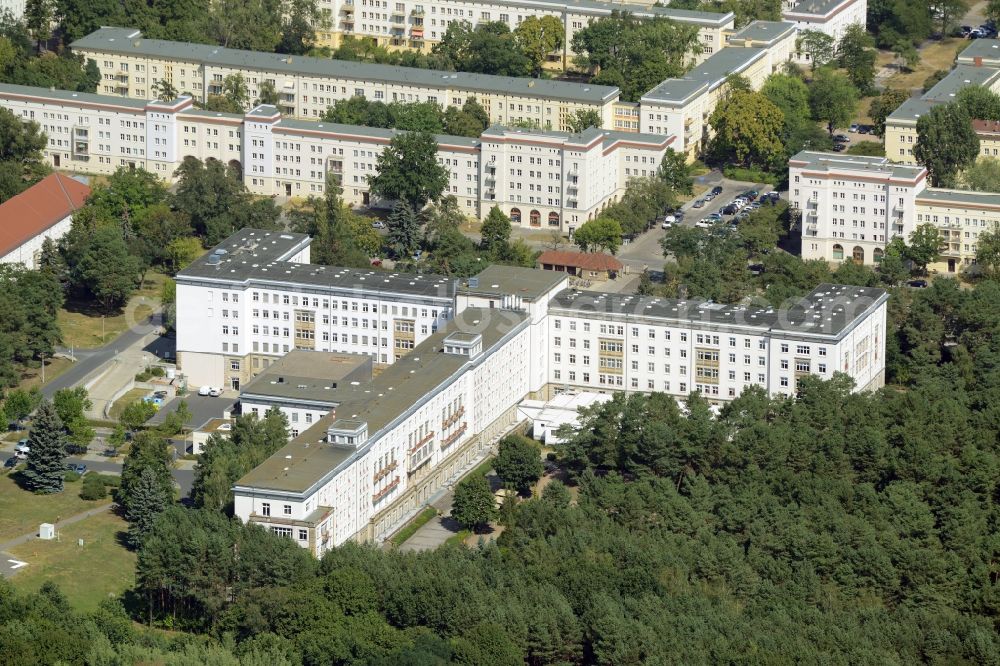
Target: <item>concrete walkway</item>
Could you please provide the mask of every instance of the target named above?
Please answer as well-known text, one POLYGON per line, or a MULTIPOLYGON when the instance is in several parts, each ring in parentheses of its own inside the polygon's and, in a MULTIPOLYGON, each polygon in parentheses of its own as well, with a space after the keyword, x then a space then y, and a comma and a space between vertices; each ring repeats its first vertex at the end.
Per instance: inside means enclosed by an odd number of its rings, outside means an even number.
MULTIPOLYGON (((112 501, 107 504, 94 508, 59 521, 55 523, 57 535, 61 528, 73 524, 90 517, 108 511, 113 505, 112 501)), ((37 532, 24 535, 0 544, 0 552, 6 551, 38 538, 37 532)))
POLYGON ((439 515, 422 526, 405 542, 398 547, 399 552, 415 552, 435 549, 461 530, 461 526, 450 517, 453 496, 453 492, 450 488, 436 500, 429 504, 439 510, 439 515))

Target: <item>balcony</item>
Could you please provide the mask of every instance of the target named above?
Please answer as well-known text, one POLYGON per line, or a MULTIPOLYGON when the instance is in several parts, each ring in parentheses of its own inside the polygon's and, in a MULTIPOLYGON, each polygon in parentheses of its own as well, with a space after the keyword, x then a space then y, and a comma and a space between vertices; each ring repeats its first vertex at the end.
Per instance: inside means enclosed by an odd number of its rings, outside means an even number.
POLYGON ((390 20, 390 25, 394 27, 398 27, 403 28, 406 24, 406 20, 405 16, 399 15, 393 15, 390 20))
POLYGON ((442 430, 445 430, 449 427, 455 423, 465 414, 465 409, 463 405, 451 415, 443 420, 441 426, 442 430))
POLYGON ((344 13, 352 13, 355 11, 354 2, 348 2, 343 5, 341 9, 344 13))
POLYGON ((373 483, 376 483, 390 474, 398 467, 398 463, 394 461, 384 468, 376 472, 373 476, 373 483))
POLYGON ((417 7, 410 11, 410 15, 416 17, 422 17, 426 14, 422 7, 417 7))
POLYGON ((392 492, 393 492, 400 482, 400 477, 396 476, 387 486, 372 495, 372 503, 376 504, 379 502, 392 492))
POLYGON ((459 440, 463 434, 467 431, 467 423, 463 422, 455 431, 442 440, 441 445, 442 450, 446 449, 459 440))
POLYGON ((431 431, 420 440, 411 448, 410 447, 409 453, 412 453, 418 450, 434 438, 436 432, 431 431))

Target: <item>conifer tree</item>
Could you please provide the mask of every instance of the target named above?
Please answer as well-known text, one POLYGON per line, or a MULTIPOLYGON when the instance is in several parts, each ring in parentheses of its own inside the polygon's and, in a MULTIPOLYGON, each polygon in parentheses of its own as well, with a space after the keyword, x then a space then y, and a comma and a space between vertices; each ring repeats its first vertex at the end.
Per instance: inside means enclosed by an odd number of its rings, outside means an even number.
POLYGON ((52 403, 45 400, 39 407, 30 432, 28 462, 24 475, 28 487, 36 493, 57 493, 63 490, 63 477, 65 472, 66 438, 64 427, 52 403))
POLYGON ((151 530, 156 519, 166 508, 170 499, 166 493, 163 485, 152 467, 144 467, 141 472, 137 481, 132 488, 128 511, 126 517, 129 522, 127 540, 130 546, 137 549, 141 546, 145 537, 151 530))

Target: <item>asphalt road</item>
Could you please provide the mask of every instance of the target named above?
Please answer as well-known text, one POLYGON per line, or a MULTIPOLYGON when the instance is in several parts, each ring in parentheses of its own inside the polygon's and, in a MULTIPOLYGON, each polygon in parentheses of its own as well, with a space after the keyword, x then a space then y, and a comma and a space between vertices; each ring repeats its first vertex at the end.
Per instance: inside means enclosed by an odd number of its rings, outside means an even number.
MULTIPOLYGON (((159 330, 160 312, 155 312, 143 322, 138 323, 104 346, 92 349, 74 351, 77 362, 56 378, 45 385, 42 390, 43 396, 50 398, 60 389, 73 387, 83 381, 89 375, 117 356, 119 352, 142 342, 146 336, 159 330)), ((173 351, 173 340, 157 336, 152 342, 143 348, 161 357, 165 351, 173 351)))

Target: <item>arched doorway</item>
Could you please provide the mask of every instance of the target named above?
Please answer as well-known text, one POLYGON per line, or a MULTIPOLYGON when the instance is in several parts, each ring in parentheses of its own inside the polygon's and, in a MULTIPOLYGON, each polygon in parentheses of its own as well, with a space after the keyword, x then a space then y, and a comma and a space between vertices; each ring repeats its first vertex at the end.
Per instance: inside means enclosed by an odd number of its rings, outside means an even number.
POLYGON ((530 226, 535 227, 540 226, 540 213, 536 210, 532 210, 529 215, 530 226))
POLYGON ((521 211, 517 208, 512 208, 511 211, 510 216, 512 223, 517 224, 521 224, 521 211))
POLYGON ((864 264, 864 250, 859 246, 855 246, 852 253, 852 260, 857 264, 864 264))
POLYGON ((548 226, 559 226, 560 221, 558 213, 554 212, 550 212, 548 216, 548 226))
POLYGON ((229 161, 228 166, 234 176, 235 179, 239 180, 243 180, 243 175, 242 166, 239 160, 234 159, 229 161))
POLYGON ((873 252, 873 259, 874 263, 879 264, 882 262, 884 256, 884 252, 881 248, 876 248, 873 252))
POLYGON ((836 261, 840 261, 844 259, 844 249, 842 245, 838 244, 834 244, 832 251, 832 258, 836 261))

